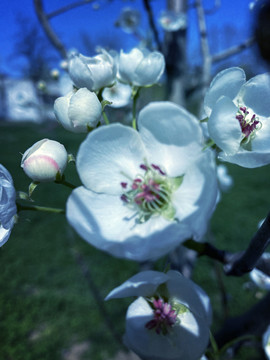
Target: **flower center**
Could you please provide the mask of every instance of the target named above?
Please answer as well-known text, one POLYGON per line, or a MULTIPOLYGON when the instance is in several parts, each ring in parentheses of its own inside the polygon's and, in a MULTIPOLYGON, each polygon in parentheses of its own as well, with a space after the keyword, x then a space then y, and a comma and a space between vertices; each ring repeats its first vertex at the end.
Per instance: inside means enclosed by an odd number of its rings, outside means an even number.
POLYGON ((138 221, 141 223, 147 221, 152 215, 157 214, 161 215, 167 219, 174 220, 175 212, 176 212, 172 205, 171 200, 172 193, 180 186, 183 180, 183 176, 172 178, 167 177, 165 172, 157 165, 154 164, 148 165, 144 163, 140 165, 140 169, 143 170, 143 174, 138 174, 132 181, 129 187, 127 182, 121 182, 121 186, 124 191, 121 197, 122 201, 136 211, 138 215, 138 221))
POLYGON ((241 127, 243 138, 242 143, 247 143, 254 138, 257 130, 261 129, 262 125, 258 118, 259 117, 254 114, 250 114, 250 113, 247 108, 243 106, 239 106, 238 113, 237 111, 236 119, 238 120, 241 127))
POLYGON ((177 320, 177 311, 172 308, 172 305, 167 302, 166 302, 161 298, 157 298, 159 299, 155 299, 150 303, 149 303, 153 310, 153 312, 154 318, 145 324, 145 327, 150 330, 155 328, 155 332, 158 334, 163 333, 161 334, 166 335, 168 333, 169 329, 173 327, 177 320))

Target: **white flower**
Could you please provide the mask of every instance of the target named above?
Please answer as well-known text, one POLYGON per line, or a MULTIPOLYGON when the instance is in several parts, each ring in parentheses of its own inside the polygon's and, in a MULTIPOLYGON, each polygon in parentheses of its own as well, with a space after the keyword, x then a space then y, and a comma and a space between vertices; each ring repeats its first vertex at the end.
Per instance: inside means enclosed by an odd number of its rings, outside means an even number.
POLYGON ((2 246, 9 238, 12 229, 14 224, 14 217, 17 213, 16 200, 16 192, 14 187, 12 178, 9 172, 4 166, 0 164, 0 246, 2 246))
POLYGON ((91 91, 97 91, 104 87, 112 85, 114 83, 116 76, 116 65, 113 58, 109 53, 102 49, 102 53, 96 56, 92 57, 88 57, 81 55, 83 54, 71 53, 69 60, 69 74, 71 78, 74 83, 78 88, 85 87, 91 91))
POLYGON ((135 47, 130 53, 126 54, 121 50, 119 58, 119 69, 118 69, 120 81, 136 86, 144 86, 151 85, 157 83, 164 71, 165 65, 164 55, 157 51, 151 52, 147 51, 146 49, 142 51, 135 47))
POLYGON ((187 26, 187 17, 185 13, 183 12, 177 13, 173 11, 165 10, 163 10, 160 15, 159 20, 160 23, 162 27, 165 31, 172 32, 185 29, 187 26))
POLYGON ((155 271, 145 271, 137 274, 112 291, 105 300, 133 296, 139 297, 129 307, 126 316, 126 329, 124 340, 127 346, 145 360, 198 360, 204 353, 208 344, 209 338, 209 328, 212 316, 210 301, 208 297, 202 289, 190 280, 184 277, 178 272, 170 270, 166 274, 155 271))
MULTIPOLYGON (((270 277, 263 272, 255 268, 249 274, 252 281, 260 288, 266 290, 270 290, 270 277)), ((264 253, 262 256, 263 259, 268 262, 270 261, 270 253, 264 253)))
POLYGON ((117 108, 123 107, 129 104, 131 99, 131 90, 130 86, 119 82, 117 82, 114 86, 105 88, 103 91, 102 95, 104 99, 109 101, 113 103, 109 105, 112 107, 117 108))
POLYGON ((134 33, 137 29, 140 23, 140 13, 138 10, 127 7, 122 9, 121 12, 119 19, 116 21, 115 25, 120 27, 124 32, 129 33, 134 33))
POLYGON ((219 155, 219 159, 237 164, 244 167, 252 168, 262 166, 270 163, 270 104, 269 100, 270 96, 270 77, 266 74, 258 75, 246 82, 245 74, 243 70, 239 68, 229 68, 216 75, 211 84, 205 98, 205 113, 209 117, 208 124, 209 135, 215 142, 222 151, 219 155))
POLYGON ((197 119, 186 111, 173 103, 165 102, 158 102, 147 105, 139 114, 138 123, 139 132, 129 127, 117 123, 95 129, 80 146, 76 162, 79 175, 84 186, 73 191, 67 202, 67 218, 69 222, 84 239, 93 245, 116 256, 141 261, 148 259, 155 259, 167 253, 190 236, 200 241, 207 228, 207 223, 214 209, 217 195, 217 187, 215 169, 211 151, 202 152, 202 133, 197 119))
POLYGON ((55 140, 44 139, 37 142, 24 153, 22 158, 21 165, 24 171, 32 180, 40 182, 46 182, 55 181, 58 176, 62 176, 63 173, 67 164, 68 155, 64 146, 55 140))
POLYGON ((265 353, 266 356, 268 360, 270 360, 270 327, 269 325, 263 336, 263 338, 262 342, 265 353))
POLYGON ((90 91, 86 88, 82 88, 74 92, 69 92, 66 96, 57 98, 54 104, 54 109, 55 115, 58 121, 68 130, 73 132, 82 133, 88 132, 89 128, 94 128, 97 124, 100 118, 102 110, 102 106, 95 93, 90 91))

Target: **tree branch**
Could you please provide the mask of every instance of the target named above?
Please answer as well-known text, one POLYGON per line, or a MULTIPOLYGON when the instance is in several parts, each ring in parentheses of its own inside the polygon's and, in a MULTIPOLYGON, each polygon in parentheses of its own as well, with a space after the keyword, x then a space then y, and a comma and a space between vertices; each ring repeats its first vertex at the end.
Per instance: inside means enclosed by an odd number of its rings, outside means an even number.
POLYGON ((270 308, 269 304, 270 300, 270 292, 266 296, 245 313, 241 315, 227 320, 221 330, 215 335, 215 339, 219 347, 220 348, 232 340, 242 336, 250 334, 256 336, 262 336, 270 322, 270 308))
POLYGON ((256 38, 252 37, 243 42, 243 43, 236 46, 234 46, 218 54, 212 56, 212 63, 213 63, 224 60, 225 59, 231 56, 235 55, 240 52, 250 47, 255 44, 255 39, 256 38))
POLYGON ((62 58, 66 59, 67 57, 67 52, 64 46, 50 25, 48 18, 44 10, 42 0, 33 0, 34 4, 35 11, 39 20, 39 21, 43 28, 48 38, 51 43, 57 50, 60 54, 62 58))
POLYGON ((226 274, 229 275, 240 276, 246 273, 251 271, 256 265, 261 256, 270 242, 270 212, 261 226, 251 240, 249 245, 247 249, 240 258, 233 262, 226 265, 225 270, 226 274))
POLYGON ((226 275, 235 276, 241 276, 253 270, 255 267, 270 277, 270 265, 268 260, 262 258, 262 255, 270 242, 270 212, 261 227, 252 238, 246 251, 242 251, 233 253, 218 249, 208 242, 200 243, 190 239, 184 242, 183 245, 187 248, 196 251, 199 257, 205 255, 224 264, 224 268, 226 275))
POLYGON ((158 50, 161 52, 162 47, 160 42, 157 29, 155 25, 154 19, 151 7, 149 1, 150 0, 143 0, 143 2, 146 12, 148 16, 148 19, 150 27, 151 28, 154 35, 155 41, 157 45, 158 50))
POLYGON ((66 5, 59 9, 47 14, 47 19, 51 19, 51 18, 59 15, 80 6, 91 3, 94 0, 82 0, 66 5))

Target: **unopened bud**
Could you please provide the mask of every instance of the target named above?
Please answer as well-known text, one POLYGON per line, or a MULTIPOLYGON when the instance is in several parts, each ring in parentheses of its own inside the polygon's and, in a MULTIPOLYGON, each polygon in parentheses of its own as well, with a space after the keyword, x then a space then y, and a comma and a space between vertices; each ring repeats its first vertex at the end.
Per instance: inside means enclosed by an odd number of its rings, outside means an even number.
POLYGON ((68 156, 66 149, 63 145, 56 141, 47 139, 44 139, 37 142, 25 152, 22 159, 21 166, 26 174, 34 181, 43 182, 48 182, 55 181, 60 175, 61 177, 63 173, 67 164, 68 156))

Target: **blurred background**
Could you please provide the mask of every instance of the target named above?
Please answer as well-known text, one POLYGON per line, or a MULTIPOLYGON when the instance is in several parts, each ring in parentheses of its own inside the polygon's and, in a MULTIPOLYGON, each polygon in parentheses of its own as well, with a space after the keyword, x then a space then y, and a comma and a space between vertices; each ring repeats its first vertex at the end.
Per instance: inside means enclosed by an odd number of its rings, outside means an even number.
MULTIPOLYGON (((111 51, 129 51, 135 46, 162 51, 166 59, 166 73, 158 86, 143 90, 138 109, 150 101, 168 99, 185 106, 193 113, 199 114, 206 86, 217 72, 231 66, 239 66, 245 70, 248 78, 268 70, 267 53, 259 48, 261 36, 259 17, 262 1, 208 0, 202 1, 166 0, 118 0, 82 1, 60 0, 26 1, 2 0, 0 4, 1 27, 0 38, 0 162, 11 172, 16 189, 27 192, 30 181, 20 167, 21 154, 35 142, 43 138, 51 138, 64 144, 68 152, 76 155, 79 145, 86 135, 66 132, 55 120, 53 105, 56 98, 67 93, 72 87, 66 69, 66 58, 71 51, 77 51, 87 56, 94 56, 102 48, 111 51), (47 37, 48 29, 53 35, 47 37)), ((0 282, 0 360, 77 360, 81 359, 102 360, 133 360, 138 359, 122 345, 121 338, 124 331, 125 312, 131 299, 102 302, 107 293, 146 265, 113 258, 93 248, 78 237, 68 225, 63 215, 29 212, 21 213, 9 240, 0 250, 1 275, 0 282)), ((252 170, 229 165, 227 169, 234 185, 223 194, 212 221, 210 239, 219 248, 234 251, 244 250, 258 225, 268 212, 270 195, 269 166, 252 170)), ((260 288, 251 281, 248 275, 240 278, 226 278, 220 265, 207 258, 200 258, 196 263, 192 278, 211 296, 214 313, 213 333, 229 318, 245 311, 265 295, 266 290, 260 288)), ((63 208, 70 191, 55 184, 45 184, 34 190, 33 199, 36 204, 63 208)), ((232 358, 248 360, 264 359, 264 355, 253 344, 247 343, 232 358)), ((109 109, 115 121, 124 120, 130 109, 128 104, 125 108, 109 109)), ((80 184, 74 164, 69 164, 65 177, 76 186, 80 184)), ((157 270, 163 270, 167 259, 162 259, 154 265, 157 270)))

